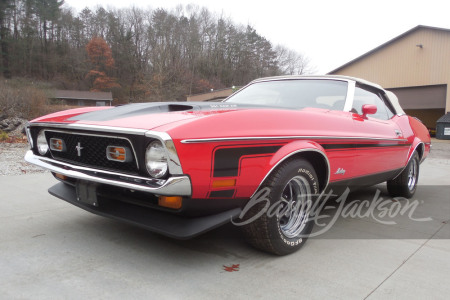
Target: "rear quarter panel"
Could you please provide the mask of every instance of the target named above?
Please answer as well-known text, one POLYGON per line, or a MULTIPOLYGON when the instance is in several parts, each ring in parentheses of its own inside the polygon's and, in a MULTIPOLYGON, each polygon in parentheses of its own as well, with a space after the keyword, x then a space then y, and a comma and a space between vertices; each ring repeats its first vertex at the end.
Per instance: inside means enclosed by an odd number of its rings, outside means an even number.
POLYGON ((406 165, 410 158, 417 149, 423 144, 422 160, 423 161, 427 156, 430 152, 431 146, 431 139, 429 133, 427 129, 420 121, 413 117, 405 115, 397 117, 395 121, 398 124, 402 131, 403 137, 407 139, 411 146, 408 152, 408 154, 404 161, 404 165, 406 165))
MULTIPOLYGON (((424 145, 424 150, 422 154, 422 161, 427 157, 430 152, 431 148, 431 139, 428 130, 424 124, 415 118, 410 116, 408 116, 408 118, 411 128, 414 133, 415 138, 413 144, 414 147, 418 145, 421 141, 424 145)), ((412 155, 412 153, 409 154, 412 155)))

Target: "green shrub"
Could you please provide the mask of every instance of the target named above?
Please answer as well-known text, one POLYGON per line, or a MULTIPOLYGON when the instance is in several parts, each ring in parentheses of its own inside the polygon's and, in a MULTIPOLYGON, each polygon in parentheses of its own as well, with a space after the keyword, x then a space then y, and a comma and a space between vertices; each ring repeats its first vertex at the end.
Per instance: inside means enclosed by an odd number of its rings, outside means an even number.
POLYGON ((0 131, 0 141, 3 141, 8 139, 9 137, 7 133, 1 130, 0 131))

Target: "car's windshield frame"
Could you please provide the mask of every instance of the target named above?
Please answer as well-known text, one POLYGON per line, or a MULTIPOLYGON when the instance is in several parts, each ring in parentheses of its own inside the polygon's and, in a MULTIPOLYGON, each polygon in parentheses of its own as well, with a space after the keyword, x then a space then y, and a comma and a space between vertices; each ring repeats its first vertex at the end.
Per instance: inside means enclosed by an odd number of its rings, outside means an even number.
MULTIPOLYGON (((240 104, 261 105, 276 107, 278 106, 289 109, 301 109, 307 107, 313 107, 329 109, 334 109, 331 105, 327 107, 324 103, 318 102, 318 98, 314 99, 315 103, 310 101, 310 103, 293 103, 297 105, 289 105, 289 102, 284 103, 278 99, 271 102, 271 98, 265 96, 255 101, 246 101, 241 99, 240 97, 246 97, 249 93, 251 98, 251 92, 257 88, 270 88, 274 89, 278 85, 280 86, 285 85, 292 88, 292 83, 301 81, 303 85, 305 82, 309 85, 321 85, 326 86, 327 83, 333 85, 346 84, 346 92, 342 90, 340 95, 334 95, 344 102, 340 106, 335 108, 334 110, 346 111, 350 111, 351 107, 351 104, 355 88, 355 81, 343 78, 332 78, 310 77, 298 79, 299 78, 288 79, 284 78, 276 79, 266 79, 268 80, 261 79, 252 82, 224 100, 224 102, 240 104)), ((315 95, 325 98, 326 97, 333 97, 333 95, 327 94, 320 96, 320 91, 319 89, 315 95)), ((282 95, 279 91, 277 96, 282 95)), ((345 88, 345 86, 343 85, 339 88, 345 88)), ((311 94, 311 88, 308 92, 311 94)), ((306 84, 304 87, 308 87, 306 84)))

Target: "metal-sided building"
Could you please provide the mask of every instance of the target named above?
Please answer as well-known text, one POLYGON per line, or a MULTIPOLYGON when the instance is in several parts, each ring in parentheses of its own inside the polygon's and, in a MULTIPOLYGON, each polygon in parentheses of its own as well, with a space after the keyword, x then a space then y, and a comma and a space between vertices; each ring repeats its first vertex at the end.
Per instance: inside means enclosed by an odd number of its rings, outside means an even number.
POLYGON ((111 92, 93 92, 87 91, 65 90, 56 90, 51 98, 53 104, 61 104, 73 106, 110 106, 113 100, 111 92))
POLYGON ((450 29, 445 29, 419 25, 355 59, 332 71, 329 74, 359 77, 377 83, 396 94, 405 112, 420 119, 428 128, 435 129, 437 120, 450 110, 450 29))

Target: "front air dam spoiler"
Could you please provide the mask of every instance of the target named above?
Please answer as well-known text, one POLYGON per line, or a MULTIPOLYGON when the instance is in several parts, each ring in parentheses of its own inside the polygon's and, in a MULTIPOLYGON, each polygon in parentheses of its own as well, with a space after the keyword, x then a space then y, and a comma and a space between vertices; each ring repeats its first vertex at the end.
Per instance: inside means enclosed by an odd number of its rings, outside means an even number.
POLYGON ((125 222, 172 238, 181 239, 189 239, 225 224, 229 222, 240 214, 242 210, 237 208, 223 212, 217 214, 193 218, 175 215, 169 213, 148 208, 129 204, 117 201, 107 203, 107 205, 94 206, 78 201, 77 198, 75 188, 61 182, 49 188, 48 192, 52 195, 94 214, 125 222))

